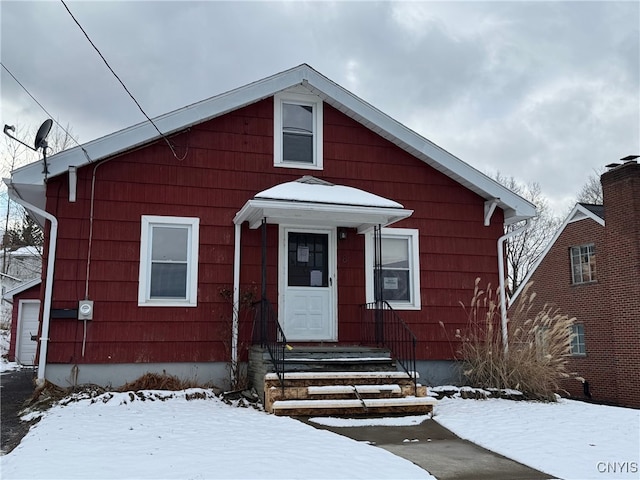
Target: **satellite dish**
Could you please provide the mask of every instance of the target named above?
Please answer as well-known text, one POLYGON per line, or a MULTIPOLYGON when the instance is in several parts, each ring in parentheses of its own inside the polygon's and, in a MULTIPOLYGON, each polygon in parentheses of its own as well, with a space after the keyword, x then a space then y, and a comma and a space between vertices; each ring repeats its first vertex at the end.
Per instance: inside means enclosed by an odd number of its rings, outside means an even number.
POLYGON ((36 135, 34 145, 36 151, 40 148, 46 148, 47 146, 46 139, 51 129, 53 122, 51 119, 46 119, 42 124, 38 130, 36 135))
POLYGON ((42 148, 43 152, 43 162, 44 168, 43 172, 46 180, 48 174, 47 153, 48 145, 46 141, 46 138, 50 131, 53 123, 52 119, 47 119, 42 124, 38 130, 35 138, 34 147, 31 146, 9 133, 11 131, 15 132, 15 126, 4 125, 4 134, 30 149, 36 151, 42 148))

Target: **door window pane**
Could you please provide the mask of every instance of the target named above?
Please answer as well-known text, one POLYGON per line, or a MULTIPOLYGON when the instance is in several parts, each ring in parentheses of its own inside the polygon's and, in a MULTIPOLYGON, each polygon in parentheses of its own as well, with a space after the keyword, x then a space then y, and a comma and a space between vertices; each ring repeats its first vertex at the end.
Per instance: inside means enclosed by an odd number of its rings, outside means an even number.
POLYGON ((327 253, 328 245, 328 234, 320 234, 296 232, 288 232, 288 286, 297 286, 328 287, 328 257, 327 253))

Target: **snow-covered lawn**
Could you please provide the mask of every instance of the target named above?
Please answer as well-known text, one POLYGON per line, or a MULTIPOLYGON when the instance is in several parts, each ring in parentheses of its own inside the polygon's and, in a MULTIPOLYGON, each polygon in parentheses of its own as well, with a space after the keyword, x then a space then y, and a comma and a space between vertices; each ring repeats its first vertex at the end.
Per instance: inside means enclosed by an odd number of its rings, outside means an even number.
MULTIPOLYGON (((254 409, 226 405, 208 390, 192 389, 180 392, 147 391, 142 394, 112 393, 55 406, 46 412, 14 451, 0 458, 1 479, 32 478, 44 479, 105 478, 253 479, 284 478, 312 479, 321 478, 383 478, 424 479, 435 478, 413 464, 382 449, 308 426, 292 419, 270 415, 254 409)), ((569 479, 639 479, 640 411, 565 400, 552 404, 503 400, 469 400, 447 397, 436 406, 436 420, 462 437, 558 478, 569 479)), ((364 424, 410 425, 429 420, 424 416, 401 419, 361 420, 329 419, 324 421, 336 426, 360 426, 364 424)))
POLYGON ((434 479, 429 474, 412 463, 379 448, 306 425, 290 418, 273 416, 251 408, 241 408, 227 405, 206 390, 194 389, 180 392, 145 391, 145 401, 131 393, 106 393, 92 403, 87 399, 51 408, 11 454, 0 457, 1 476, 3 480, 22 478, 53 479, 253 479, 280 479, 285 478, 308 479, 344 478, 355 479, 434 479), (206 399, 186 397, 206 395, 206 399))
POLYGON ((469 400, 458 398, 444 398, 437 404, 435 420, 461 437, 514 460, 562 479, 640 479, 640 410, 597 405, 562 399, 557 403, 547 403, 516 401, 499 399, 469 400))

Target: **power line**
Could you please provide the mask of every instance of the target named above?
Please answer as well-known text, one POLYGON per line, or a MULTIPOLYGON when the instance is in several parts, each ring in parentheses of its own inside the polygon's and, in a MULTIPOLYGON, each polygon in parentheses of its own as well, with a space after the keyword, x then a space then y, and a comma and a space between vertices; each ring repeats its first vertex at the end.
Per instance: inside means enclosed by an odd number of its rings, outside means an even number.
POLYGON ((55 122, 57 126, 65 132, 67 136, 81 148, 89 160, 91 160, 88 155, 86 151, 78 141, 57 121, 53 115, 49 113, 45 107, 32 95, 29 91, 16 77, 8 68, 4 63, 0 62, 0 64, 6 71, 16 82, 51 119, 55 122))
POLYGON ((110 65, 97 47, 93 42, 79 22, 70 10, 64 0, 60 0, 63 5, 71 17, 103 61, 107 67, 118 81, 145 117, 153 126, 161 137, 164 139, 171 150, 174 156, 178 160, 183 160, 186 156, 186 152, 184 158, 178 158, 176 153, 174 147, 166 136, 161 132, 157 126, 144 110, 136 99, 110 65))

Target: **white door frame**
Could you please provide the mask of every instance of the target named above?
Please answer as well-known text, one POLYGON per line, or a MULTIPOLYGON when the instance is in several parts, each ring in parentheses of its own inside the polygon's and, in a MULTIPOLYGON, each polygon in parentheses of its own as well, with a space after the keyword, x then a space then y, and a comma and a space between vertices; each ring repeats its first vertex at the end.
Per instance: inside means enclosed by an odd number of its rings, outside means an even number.
MULTIPOLYGON (((17 363, 24 364, 20 362, 21 352, 22 345, 21 342, 23 323, 23 316, 24 310, 23 308, 25 304, 37 304, 38 308, 38 312, 40 307, 40 300, 34 299, 22 299, 24 300, 19 300, 17 321, 16 330, 15 355, 15 359, 17 363)), ((36 331, 31 333, 38 335, 39 325, 39 312, 38 314, 37 321, 37 327, 36 331)), ((34 355, 33 361, 28 365, 35 365, 35 354, 37 354, 37 340, 36 343, 36 351, 34 355)))
POLYGON ((278 282, 278 307, 280 322, 284 330, 285 295, 287 287, 287 263, 288 233, 292 232, 328 234, 328 265, 329 297, 329 338, 308 340, 300 339, 292 339, 292 341, 307 341, 311 342, 330 341, 338 341, 337 294, 337 231, 336 227, 310 227, 291 225, 281 225, 279 227, 278 282))

